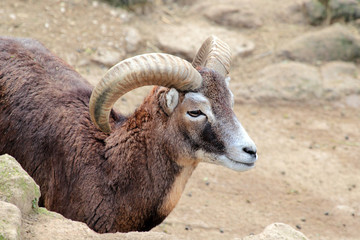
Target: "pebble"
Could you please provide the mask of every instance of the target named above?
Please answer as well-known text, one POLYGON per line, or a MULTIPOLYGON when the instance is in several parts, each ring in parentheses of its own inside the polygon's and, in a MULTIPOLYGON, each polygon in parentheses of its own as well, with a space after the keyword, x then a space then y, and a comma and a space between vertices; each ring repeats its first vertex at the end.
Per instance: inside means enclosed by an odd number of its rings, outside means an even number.
POLYGON ((93 53, 92 50, 89 52, 92 56, 91 55, 91 60, 96 63, 98 63, 108 67, 110 67, 114 65, 123 59, 124 59, 125 55, 125 52, 123 51, 116 51, 111 48, 98 47, 96 50, 95 54, 91 54, 93 53))
POLYGON ((99 2, 97 1, 93 1, 92 4, 93 7, 98 7, 99 6, 99 2))
POLYGON ((248 41, 250 42, 244 42, 244 43, 240 45, 235 47, 234 51, 234 55, 237 56, 245 57, 249 55, 254 51, 255 47, 255 43, 248 41))
POLYGON ((142 37, 138 30, 136 28, 128 27, 125 31, 125 47, 127 52, 130 53, 134 52, 138 49, 141 44, 142 40, 142 37))
POLYGON ((10 14, 9 16, 12 20, 16 20, 16 15, 14 14, 10 14))

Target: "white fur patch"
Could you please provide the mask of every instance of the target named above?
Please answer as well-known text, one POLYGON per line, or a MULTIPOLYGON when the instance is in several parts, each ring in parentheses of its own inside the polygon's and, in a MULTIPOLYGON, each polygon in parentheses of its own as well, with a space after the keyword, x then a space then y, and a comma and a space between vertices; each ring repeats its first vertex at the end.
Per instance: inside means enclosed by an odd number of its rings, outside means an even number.
POLYGON ((209 100, 201 93, 197 93, 189 92, 191 93, 188 93, 184 96, 187 98, 200 103, 205 103, 209 105, 210 105, 209 100))
POLYGON ((193 101, 194 103, 194 110, 201 110, 206 116, 209 122, 212 123, 215 121, 215 117, 212 111, 212 108, 210 102, 207 97, 206 97, 201 93, 194 93, 190 92, 185 95, 185 99, 184 102, 187 101, 193 101))
POLYGON ((173 88, 171 88, 169 92, 166 95, 166 102, 168 110, 168 113, 172 113, 175 108, 178 104, 179 100, 179 94, 177 90, 173 88))

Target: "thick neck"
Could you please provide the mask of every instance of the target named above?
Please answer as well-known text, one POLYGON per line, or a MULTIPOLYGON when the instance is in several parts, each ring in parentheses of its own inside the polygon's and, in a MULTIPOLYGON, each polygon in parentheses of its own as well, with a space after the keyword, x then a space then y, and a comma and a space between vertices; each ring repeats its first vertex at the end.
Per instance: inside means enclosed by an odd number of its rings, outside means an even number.
POLYGON ((173 209, 180 198, 186 183, 188 179, 191 175, 197 164, 183 166, 177 163, 188 162, 183 159, 179 159, 179 153, 174 151, 179 147, 174 145, 171 141, 166 141, 170 136, 164 136, 171 133, 164 126, 161 118, 158 114, 151 112, 145 107, 141 107, 125 122, 116 128, 106 141, 106 163, 103 165, 105 174, 108 176, 108 188, 114 193, 114 211, 116 211, 116 222, 111 226, 115 229, 128 230, 149 230, 161 222, 173 209), (129 217, 133 223, 129 228, 128 226, 129 217))
POLYGON ((167 192, 165 197, 160 207, 159 211, 162 215, 166 216, 169 215, 172 210, 173 210, 180 199, 183 192, 186 184, 192 173, 196 167, 197 166, 185 166, 187 167, 183 167, 179 173, 175 178, 173 183, 170 188, 167 192))

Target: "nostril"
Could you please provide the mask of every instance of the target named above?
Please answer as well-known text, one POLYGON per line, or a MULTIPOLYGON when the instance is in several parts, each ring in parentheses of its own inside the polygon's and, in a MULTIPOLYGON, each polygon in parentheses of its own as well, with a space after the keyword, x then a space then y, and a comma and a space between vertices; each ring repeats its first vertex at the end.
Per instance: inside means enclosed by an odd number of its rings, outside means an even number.
POLYGON ((254 149, 250 147, 244 147, 243 150, 244 152, 248 153, 248 154, 253 156, 254 158, 256 155, 256 149, 254 149))

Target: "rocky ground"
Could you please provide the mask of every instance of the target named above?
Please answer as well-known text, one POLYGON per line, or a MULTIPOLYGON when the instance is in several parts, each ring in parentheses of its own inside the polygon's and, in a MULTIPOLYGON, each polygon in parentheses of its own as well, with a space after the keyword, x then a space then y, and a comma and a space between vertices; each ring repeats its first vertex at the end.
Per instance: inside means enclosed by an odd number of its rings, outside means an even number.
MULTIPOLYGON (((0 1, 0 35, 36 38, 71 65, 94 84, 111 65, 127 57, 148 52, 165 52, 175 54, 190 60, 201 43, 209 35, 213 34, 229 43, 234 52, 230 86, 235 96, 235 110, 239 119, 258 146, 259 160, 255 169, 244 173, 239 173, 220 167, 202 163, 192 176, 178 205, 166 220, 151 232, 164 232, 177 238, 192 239, 233 239, 259 233, 268 225, 275 222, 283 222, 302 232, 310 239, 360 239, 360 217, 360 85, 359 68, 360 46, 359 34, 360 24, 357 20, 358 1, 330 1, 333 15, 329 18, 323 15, 326 10, 313 1, 301 0, 286 1, 264 0, 187 1, 167 2, 156 1, 151 5, 136 6, 134 12, 112 7, 100 1, 86 0, 11 0, 0 1), (350 4, 351 15, 349 19, 336 7, 346 3, 350 4)), ((121 111, 130 112, 140 103, 149 88, 141 88, 128 94, 117 104, 121 111)))

